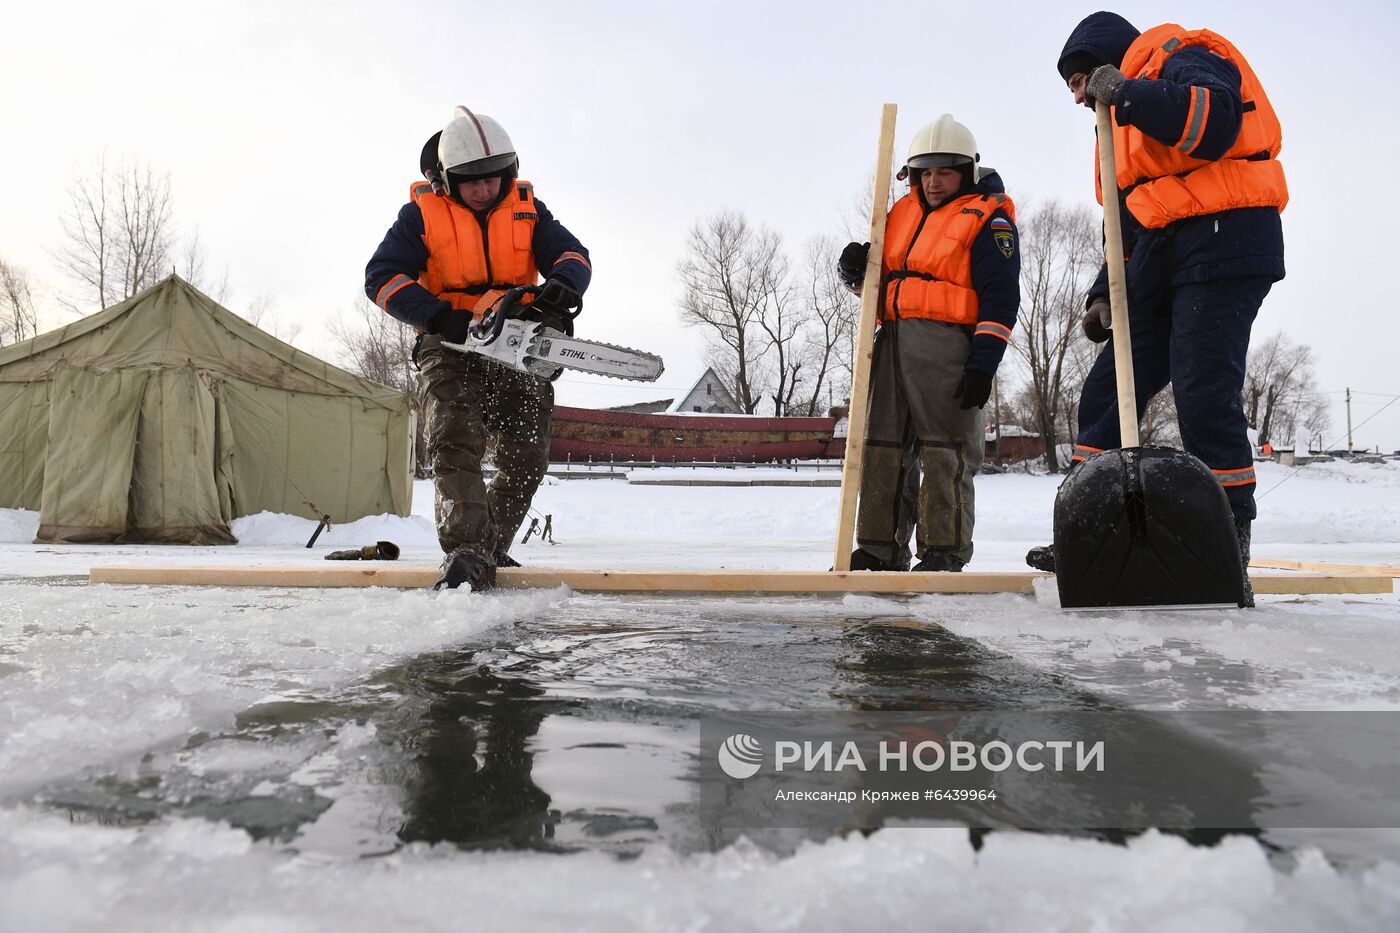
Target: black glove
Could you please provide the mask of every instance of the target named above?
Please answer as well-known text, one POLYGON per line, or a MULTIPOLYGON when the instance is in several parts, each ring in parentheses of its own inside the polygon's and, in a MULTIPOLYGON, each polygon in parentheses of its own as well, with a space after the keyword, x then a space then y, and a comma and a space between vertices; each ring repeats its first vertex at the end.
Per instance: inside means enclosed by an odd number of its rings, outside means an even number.
POLYGON ((1112 322, 1111 307, 1109 301, 1103 298, 1099 298, 1094 300, 1086 311, 1082 323, 1083 332, 1093 343, 1101 343, 1110 339, 1112 322))
POLYGON ((392 542, 381 541, 373 545, 367 545, 360 548, 334 551, 327 554, 323 559, 330 560, 397 560, 400 553, 399 547, 392 542))
POLYGON ((862 243, 851 242, 844 248, 838 262, 838 273, 841 280, 848 288, 857 289, 862 287, 871 243, 862 243))
POLYGON ((991 393, 993 377, 978 370, 969 369, 964 371, 963 375, 953 394, 954 399, 961 399, 961 409, 982 408, 988 400, 991 393))
POLYGON ((468 312, 454 310, 450 304, 445 304, 445 309, 437 313, 429 323, 429 332, 448 342, 459 344, 465 343, 468 336, 468 331, 472 318, 468 312))
POLYGON ((525 307, 525 319, 530 320, 538 320, 546 327, 573 336, 573 314, 570 309, 581 305, 581 296, 570 286, 559 278, 552 278, 547 280, 540 291, 529 305, 525 307))
POLYGON ((1088 78, 1085 89, 1088 96, 1096 100, 1112 105, 1117 103, 1117 99, 1126 81, 1126 77, 1117 67, 1105 64, 1095 68, 1088 78))

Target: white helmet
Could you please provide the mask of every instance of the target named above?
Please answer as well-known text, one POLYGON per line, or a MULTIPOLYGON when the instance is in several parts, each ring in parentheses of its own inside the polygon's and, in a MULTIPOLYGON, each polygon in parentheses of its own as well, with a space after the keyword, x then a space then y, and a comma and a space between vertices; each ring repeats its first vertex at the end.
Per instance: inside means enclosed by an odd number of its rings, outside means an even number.
POLYGON ((975 166, 980 159, 973 134, 949 114, 945 114, 918 131, 912 140, 906 162, 906 169, 921 170, 929 168, 946 167, 966 168, 968 174, 975 180, 975 166))
POLYGON ((518 160, 515 148, 504 128, 495 120, 488 116, 475 114, 466 107, 458 105, 454 110, 453 118, 440 135, 437 147, 438 165, 443 172, 462 178, 477 178, 499 174, 508 170, 512 178, 518 170, 518 160))

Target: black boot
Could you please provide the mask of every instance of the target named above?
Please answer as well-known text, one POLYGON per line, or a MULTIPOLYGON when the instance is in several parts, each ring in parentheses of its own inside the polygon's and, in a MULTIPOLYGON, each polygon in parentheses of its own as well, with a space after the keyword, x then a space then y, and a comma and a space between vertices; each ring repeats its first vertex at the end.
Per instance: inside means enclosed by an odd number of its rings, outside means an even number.
POLYGON ((495 554, 495 563, 497 568, 517 568, 522 566, 519 562, 512 558, 508 553, 502 551, 495 554))
POLYGON ((1050 573, 1056 572, 1056 560, 1054 544, 1032 548, 1026 555, 1026 562, 1028 566, 1040 571, 1050 573))
MULTIPOLYGON (((877 557, 862 549, 858 549, 852 552, 850 567, 850 571, 896 571, 901 572, 909 570, 910 555, 907 549, 901 551, 895 555, 895 559, 892 564, 888 564, 877 557)), ((834 572, 834 566, 828 568, 828 572, 834 572)))
MULTIPOLYGON (((862 549, 857 549, 851 554, 850 571, 888 571, 904 568, 894 567, 872 554, 862 549)), ((907 568, 907 554, 904 561, 907 568)))
POLYGON ((458 588, 465 583, 472 592, 484 592, 496 588, 495 566, 477 554, 469 552, 462 548, 457 548, 446 556, 442 565, 442 575, 434 586, 435 590, 458 588))
POLYGON ((952 553, 947 551, 929 550, 923 556, 919 562, 912 568, 914 572, 961 572, 965 563, 952 553))
POLYGON ((1235 525, 1241 556, 1241 564, 1243 580, 1243 596, 1239 604, 1240 608, 1253 608, 1255 604, 1254 595, 1249 576, 1249 566, 1251 558, 1251 548, 1252 524, 1251 520, 1235 517, 1235 525))

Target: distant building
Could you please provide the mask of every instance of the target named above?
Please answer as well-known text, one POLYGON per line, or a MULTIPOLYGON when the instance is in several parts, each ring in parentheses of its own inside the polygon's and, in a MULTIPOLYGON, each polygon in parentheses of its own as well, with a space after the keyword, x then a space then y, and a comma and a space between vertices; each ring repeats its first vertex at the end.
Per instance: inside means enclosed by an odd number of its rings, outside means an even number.
POLYGON ((707 368, 687 394, 672 404, 667 410, 672 413, 691 412, 710 414, 743 414, 744 412, 718 374, 711 368, 707 368))
POLYGON ((1039 434, 1016 425, 998 425, 989 424, 986 429, 985 440, 985 459, 990 462, 1005 464, 1036 458, 1044 454, 1044 444, 1039 434))
POLYGON ((603 410, 609 411, 646 414, 655 414, 667 412, 672 406, 674 399, 667 399, 609 407, 603 410))

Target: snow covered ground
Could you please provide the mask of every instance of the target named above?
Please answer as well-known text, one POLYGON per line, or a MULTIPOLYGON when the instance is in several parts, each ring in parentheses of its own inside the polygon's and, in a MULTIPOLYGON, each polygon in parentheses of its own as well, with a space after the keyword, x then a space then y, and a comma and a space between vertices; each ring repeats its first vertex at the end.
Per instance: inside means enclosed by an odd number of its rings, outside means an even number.
MULTIPOLYGON (((638 710, 647 704, 646 678, 626 669, 626 646, 660 639, 664 629, 635 622, 636 611, 667 615, 672 626, 800 626, 804 645, 857 620, 919 619, 1128 708, 1169 710, 1229 708, 1400 710, 1400 596, 1262 597, 1257 611, 1061 614, 1048 597, 929 597, 918 599, 628 601, 551 591, 483 597, 465 593, 88 587, 91 565, 146 562, 289 564, 384 538, 402 545, 404 562, 437 563, 430 483, 418 483, 412 518, 377 517, 330 529, 308 553, 311 521, 263 514, 236 522, 237 548, 34 546, 37 513, 0 510, 0 876, 0 929, 280 930, 417 929, 824 929, 1385 930, 1400 928, 1400 831, 1276 833, 1280 855, 1243 836, 1209 849, 1153 833, 1120 847, 1093 840, 994 832, 975 853, 962 830, 895 829, 776 850, 742 841, 710 852, 646 844, 630 859, 596 847, 572 854, 468 851, 424 842, 391 845, 404 805, 383 775, 405 765, 385 735, 402 726, 380 716, 383 692, 422 659, 473 645, 505 671, 524 657, 579 690, 638 710), (250 802, 264 801, 272 824, 297 827, 292 835, 236 829, 206 797, 212 787, 250 802), (567 656, 571 627, 606 632, 618 656, 589 658, 592 681, 567 656), (152 806, 150 813, 72 805, 99 797, 152 806), (305 710, 351 710, 332 723, 305 710)), ((555 546, 533 540, 512 552, 529 565, 609 569, 822 569, 830 564, 838 491, 830 488, 638 487, 619 480, 548 480, 535 509, 553 516, 555 546)), ((1400 565, 1400 463, 1262 467, 1255 556, 1400 565)), ((563 808, 570 795, 656 797, 653 816, 665 827, 668 797, 693 750, 685 731, 612 743, 561 737, 547 723, 536 735, 536 780, 563 808), (559 762, 586 764, 629 742, 631 774, 603 768, 581 789, 559 782, 559 762)), ((1049 540, 1055 477, 1008 474, 979 477, 976 570, 1021 569, 1026 548, 1049 540)))

